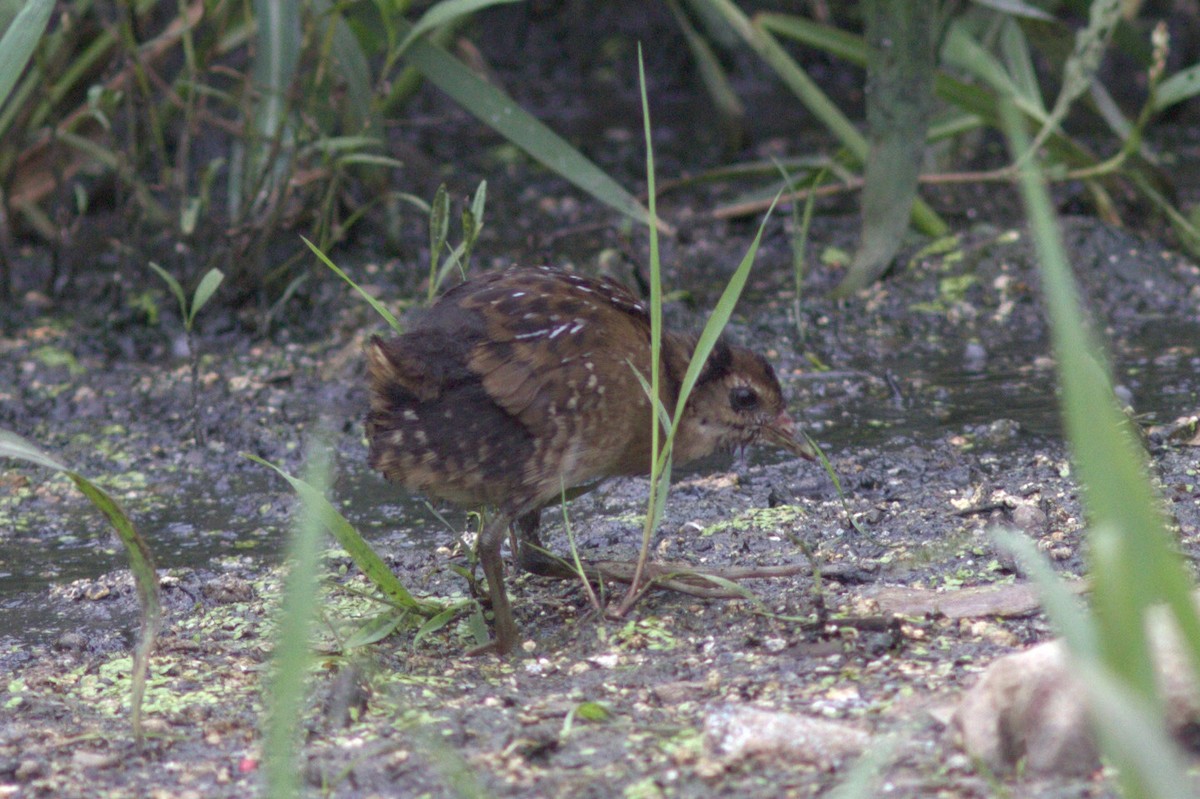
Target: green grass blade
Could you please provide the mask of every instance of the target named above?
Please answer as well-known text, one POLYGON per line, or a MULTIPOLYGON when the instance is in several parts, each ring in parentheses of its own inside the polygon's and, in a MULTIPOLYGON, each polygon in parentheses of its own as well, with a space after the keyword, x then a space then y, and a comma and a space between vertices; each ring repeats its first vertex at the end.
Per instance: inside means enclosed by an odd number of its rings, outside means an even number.
POLYGON ((376 615, 352 633, 342 644, 343 651, 348 651, 370 645, 382 640, 392 634, 408 617, 407 612, 398 611, 394 609, 390 609, 382 613, 376 615))
POLYGON ((669 0, 668 5, 683 34, 706 90, 716 110, 726 142, 736 143, 742 138, 745 113, 744 105, 731 83, 721 62, 705 37, 700 34, 681 10, 675 0, 669 0))
POLYGON ((23 71, 47 26, 49 18, 55 4, 53 0, 27 0, 19 12, 15 15, 0 39, 0 107, 2 107, 23 71))
MULTIPOLYGON (((462 107, 526 152, 533 158, 600 201, 639 222, 650 223, 650 218, 646 209, 618 183, 563 139, 521 108, 500 90, 485 81, 444 50, 420 38, 411 45, 406 57, 427 79, 458 102, 462 107)), ((669 230, 669 226, 660 223, 660 228, 669 230)))
POLYGON ((1180 749, 1163 726, 1161 714, 1157 708, 1106 669, 1093 662, 1078 665, 1078 678, 1086 690, 1093 721, 1108 756, 1116 766, 1126 786, 1125 797, 1152 797, 1158 799, 1195 796, 1194 783, 1188 776, 1188 764, 1180 749), (1138 786, 1129 787, 1128 775, 1136 775, 1138 786))
MULTIPOLYGON (((1200 624, 1192 598, 1193 581, 1175 550, 1150 479, 1147 454, 1129 428, 1113 394, 1102 350, 1086 326, 1049 195, 1034 158, 1025 158, 1020 164, 1021 191, 1041 267, 1044 300, 1051 322, 1051 337, 1058 365, 1063 421, 1083 488, 1083 499, 1091 527, 1093 574, 1093 611, 1097 622, 1099 649, 1104 665, 1148 708, 1157 703, 1154 676, 1144 627, 1147 612, 1155 603, 1166 602, 1179 625, 1194 674, 1200 675, 1200 624)), ((1032 150, 1014 103, 1004 102, 1000 110, 1014 159, 1032 150)), ((1147 796, 1150 777, 1134 769, 1121 774, 1128 795, 1147 796)), ((1114 746, 1108 754, 1118 761, 1130 755, 1114 746)))
POLYGON ((423 615, 440 611, 442 607, 417 600, 412 596, 380 557, 335 507, 326 499, 321 491, 301 479, 293 477, 279 467, 252 454, 245 453, 246 457, 275 471, 287 481, 305 504, 306 512, 314 513, 348 554, 355 564, 374 585, 398 607, 412 610, 423 615))
POLYGON ((701 372, 708 357, 728 322, 745 286, 767 224, 779 199, 778 193, 761 222, 756 235, 741 262, 731 277, 702 330, 683 380, 673 416, 675 422, 672 431, 677 427, 687 400, 701 372))
POLYGON ((175 296, 180 307, 181 318, 186 322, 188 319, 188 312, 186 295, 180 283, 168 272, 156 263, 149 260, 148 265, 167 285, 172 294, 175 296))
POLYGON ((363 289, 357 283, 338 267, 315 245, 305 237, 301 237, 304 242, 320 261, 357 291, 366 301, 391 327, 396 333, 403 333, 403 327, 393 314, 381 303, 363 289))
POLYGON ((385 137, 381 115, 378 111, 374 100, 375 88, 371 64, 361 42, 347 22, 342 12, 336 11, 328 0, 314 0, 313 11, 329 20, 333 27, 331 54, 339 88, 344 88, 346 99, 344 130, 363 131, 377 148, 385 137))
POLYGON ((756 17, 758 24, 772 32, 809 46, 822 50, 841 60, 860 67, 865 66, 867 57, 867 47, 862 37, 830 26, 823 25, 799 16, 775 13, 763 13, 756 17))
POLYGON ((1041 110, 1042 114, 1046 113, 1040 85, 1033 63, 1029 43, 1022 29, 1012 18, 1004 20, 1001 29, 1000 44, 1007 67, 1007 72, 1018 95, 1041 110))
POLYGON ((994 531, 993 536, 1001 548, 1013 554, 1021 566, 1037 586, 1042 604, 1055 628, 1066 640, 1072 652, 1082 658, 1096 659, 1100 654, 1099 633, 1092 617, 1081 604, 1077 596, 1068 590, 1045 557, 1028 537, 1007 529, 994 531))
POLYGON ((443 0, 430 7, 412 27, 398 46, 394 57, 403 54, 416 39, 433 29, 452 22, 456 19, 492 6, 517 2, 520 0, 443 0))
POLYGON ((443 611, 430 616, 419 628, 414 635, 412 643, 413 650, 417 647, 425 637, 441 629, 462 612, 464 608, 475 603, 469 600, 446 607, 443 611))
POLYGON ((11 431, 0 429, 0 457, 18 459, 64 473, 105 517, 116 532, 126 551, 139 600, 141 615, 141 626, 138 642, 134 652, 131 679, 131 725, 138 742, 142 737, 142 707, 151 652, 161 625, 162 613, 158 579, 151 551, 125 512, 113 498, 87 478, 69 468, 36 445, 11 431))
POLYGON ((256 112, 256 128, 267 143, 287 125, 287 92, 293 80, 299 59, 299 49, 303 37, 300 29, 301 11, 298 0, 253 0, 253 8, 256 25, 256 40, 252 70, 255 86, 261 97, 256 112))
MULTIPOLYGON (((266 711, 263 739, 263 762, 267 796, 273 799, 290 799, 301 795, 301 758, 303 722, 310 671, 314 661, 311 639, 315 624, 319 594, 318 575, 323 522, 323 509, 313 504, 310 495, 302 494, 303 510, 294 528, 288 548, 288 562, 264 702, 266 711)), ((329 455, 327 446, 318 445, 308 448, 305 486, 312 485, 312 495, 321 496, 329 483, 329 455)))

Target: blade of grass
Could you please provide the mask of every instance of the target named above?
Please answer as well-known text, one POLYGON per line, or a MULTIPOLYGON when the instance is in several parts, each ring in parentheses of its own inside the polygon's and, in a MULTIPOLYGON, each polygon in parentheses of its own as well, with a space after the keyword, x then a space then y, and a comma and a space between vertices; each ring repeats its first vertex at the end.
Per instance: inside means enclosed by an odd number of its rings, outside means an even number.
POLYGON ((15 15, 0 39, 0 107, 1 109, 33 53, 47 26, 50 15, 55 5, 54 0, 27 0, 19 12, 15 15))
MULTIPOLYGON (((1059 375, 1064 423, 1078 472, 1089 517, 1093 572, 1093 613, 1096 620, 1099 661, 1129 694, 1139 711, 1152 715, 1160 728, 1163 720, 1145 628, 1147 613, 1153 604, 1165 601, 1179 626, 1194 675, 1200 675, 1200 623, 1192 597, 1193 581, 1173 546, 1159 503, 1150 481, 1147 455, 1128 426, 1113 393, 1102 349, 1086 325, 1051 203, 1035 158, 1020 161, 1020 187, 1037 253, 1059 375)), ((1101 738, 1108 756, 1123 766, 1119 773, 1126 796, 1154 796, 1161 776, 1146 770, 1166 767, 1160 758, 1153 766, 1139 752, 1127 749, 1129 742, 1107 732, 1101 738)), ((1005 101, 1000 110, 1013 159, 1032 151, 1015 103, 1005 101)), ((1087 685, 1091 700, 1108 691, 1093 680, 1087 685)))
MULTIPOLYGON (((674 436, 692 390, 712 350, 729 320, 747 280, 767 223, 779 198, 778 194, 765 216, 750 247, 729 281, 697 339, 688 367, 682 380, 670 424, 663 426, 660 421, 660 412, 652 412, 650 495, 639 555, 631 583, 617 611, 618 615, 627 613, 642 591, 641 579, 649 556, 650 543, 664 512, 671 474, 671 452, 674 436), (665 440, 660 442, 660 429, 665 431, 665 440)), ((648 395, 652 405, 661 404, 660 373, 662 330, 662 292, 660 255, 656 230, 652 222, 649 226, 650 272, 651 370, 648 395)), ((639 73, 644 133, 647 150, 647 178, 649 211, 652 221, 656 212, 653 148, 643 62, 639 44, 639 73)), ((640 376, 644 388, 647 381, 640 376)))
MULTIPOLYGON (((417 39, 410 47, 406 57, 427 79, 455 100, 466 110, 502 135, 552 171, 566 179, 598 200, 639 222, 657 225, 660 230, 669 234, 673 232, 671 227, 657 219, 652 223, 647 210, 617 182, 563 139, 521 108, 508 96, 481 78, 444 50, 423 39, 417 39)), ((410 29, 406 23, 398 23, 402 34, 407 35, 410 29)))
POLYGON ((403 327, 393 314, 381 303, 363 289, 351 278, 331 261, 319 248, 306 238, 300 237, 321 262, 355 289, 378 314, 398 333, 403 333, 403 327))
POLYGON ((118 503, 102 489, 83 475, 71 469, 33 443, 10 431, 0 429, 0 457, 18 459, 59 472, 67 476, 105 517, 116 532, 126 550, 139 601, 141 620, 138 642, 134 652, 131 676, 131 725, 137 742, 142 742, 142 707, 151 652, 162 623, 162 611, 157 573, 151 551, 131 520, 118 503))
POLYGON ((302 511, 294 528, 288 548, 288 562, 265 696, 266 717, 263 738, 263 762, 267 796, 273 799, 288 799, 301 795, 300 751, 302 747, 303 720, 310 670, 314 661, 311 639, 315 624, 319 594, 318 574, 324 510, 311 502, 313 495, 321 497, 329 484, 329 455, 327 445, 317 444, 309 448, 306 457, 306 486, 313 486, 312 495, 301 493, 302 511))
POLYGON ((517 2, 520 0, 443 0, 428 8, 420 19, 412 25, 407 34, 397 47, 391 58, 393 60, 401 56, 416 39, 433 29, 449 23, 460 17, 469 15, 491 6, 517 2))
MULTIPOLYGON (((1164 599, 1171 605, 1190 643, 1194 668, 1200 673, 1200 622, 1190 599, 1192 583, 1174 552, 1157 499, 1149 481, 1147 455, 1131 432, 1113 394, 1103 353, 1086 327, 1050 200, 1036 168, 1030 159, 1021 168, 1021 187, 1038 255, 1061 384, 1064 421, 1083 485, 1089 513, 1098 526, 1109 525, 1123 537, 1134 572, 1145 576, 1132 597, 1141 609, 1164 599)), ((1116 671, 1144 681, 1134 664, 1145 659, 1129 652, 1129 647, 1118 645, 1109 653, 1116 671)), ((1003 106, 1007 131, 1016 148, 1026 144, 1024 132, 1011 104, 1003 106)))
POLYGON ((290 475, 279 467, 253 454, 243 453, 250 460, 270 468, 284 478, 304 501, 308 512, 315 513, 320 520, 367 578, 399 608, 411 610, 424 616, 439 612, 443 609, 441 605, 417 600, 411 595, 386 564, 345 518, 324 496, 319 490, 305 481, 290 475))
POLYGON ((652 537, 665 504, 665 493, 669 480, 669 446, 664 446, 660 436, 660 418, 653 406, 661 403, 660 374, 662 331, 662 300, 661 263, 658 238, 655 177, 652 136, 641 43, 638 42, 639 87, 643 118, 643 130, 646 147, 649 251, 650 273, 651 366, 649 400, 652 404, 651 421, 651 454, 650 493, 639 555, 631 583, 617 611, 620 616, 631 608, 638 595, 652 537), (664 454, 667 460, 666 469, 661 464, 664 454))

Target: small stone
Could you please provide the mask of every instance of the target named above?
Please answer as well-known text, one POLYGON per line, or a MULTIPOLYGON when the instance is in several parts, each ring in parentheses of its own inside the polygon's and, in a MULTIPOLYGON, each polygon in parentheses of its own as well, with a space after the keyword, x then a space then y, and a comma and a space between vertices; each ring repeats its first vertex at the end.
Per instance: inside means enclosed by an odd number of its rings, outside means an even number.
POLYGON ((1049 521, 1047 515, 1036 504, 1023 502, 1017 505, 1012 512, 1013 524, 1031 538, 1037 538, 1045 534, 1049 528, 1049 521))
POLYGON ((756 757, 784 759, 788 762, 810 764, 825 770, 831 769, 841 762, 862 752, 870 742, 870 736, 848 723, 809 716, 726 704, 711 711, 705 720, 705 741, 708 748, 729 763, 756 757))

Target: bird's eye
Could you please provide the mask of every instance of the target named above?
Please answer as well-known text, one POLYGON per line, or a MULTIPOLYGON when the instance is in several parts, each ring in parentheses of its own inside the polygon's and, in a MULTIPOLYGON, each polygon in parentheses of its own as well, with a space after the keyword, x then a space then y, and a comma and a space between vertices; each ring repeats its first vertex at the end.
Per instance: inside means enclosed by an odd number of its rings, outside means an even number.
POLYGON ((758 407, 759 403, 759 399, 758 395, 752 388, 745 386, 738 386, 731 389, 729 396, 730 404, 733 410, 740 412, 752 410, 758 407))

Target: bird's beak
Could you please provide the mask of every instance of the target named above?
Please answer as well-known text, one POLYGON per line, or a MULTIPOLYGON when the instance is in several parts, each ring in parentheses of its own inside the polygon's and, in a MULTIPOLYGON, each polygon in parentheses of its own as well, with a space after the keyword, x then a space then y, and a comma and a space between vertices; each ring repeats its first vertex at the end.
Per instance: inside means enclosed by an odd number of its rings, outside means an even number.
POLYGON ((775 419, 764 428, 765 438, 769 442, 808 460, 817 460, 817 452, 802 432, 798 431, 794 422, 785 411, 781 411, 775 419))

